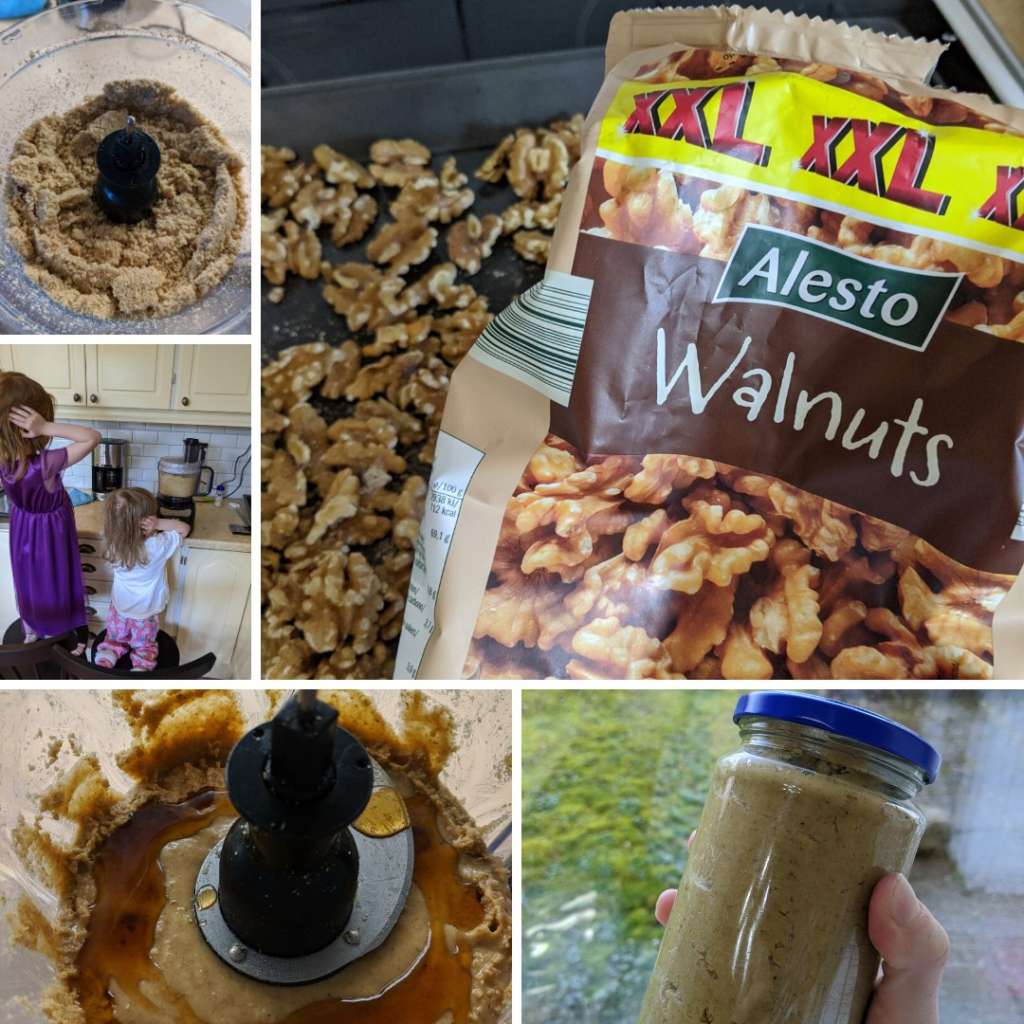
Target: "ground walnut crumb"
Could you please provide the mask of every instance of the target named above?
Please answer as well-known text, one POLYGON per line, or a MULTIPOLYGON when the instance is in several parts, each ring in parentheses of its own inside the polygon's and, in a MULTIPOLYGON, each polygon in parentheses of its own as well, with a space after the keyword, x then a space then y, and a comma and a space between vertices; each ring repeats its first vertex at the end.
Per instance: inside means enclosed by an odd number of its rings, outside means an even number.
POLYGON ((49 115, 31 125, 16 141, 10 162, 6 190, 10 240, 23 259, 25 274, 67 309, 100 318, 170 316, 198 300, 225 277, 237 257, 245 229, 247 200, 241 181, 242 160, 213 125, 169 86, 150 80, 108 82, 102 93, 61 115, 49 115), (161 148, 161 167, 157 177, 159 196, 150 215, 137 224, 117 224, 105 217, 94 197, 96 148, 105 136, 125 125, 128 114, 135 117, 140 129, 152 136, 161 148))

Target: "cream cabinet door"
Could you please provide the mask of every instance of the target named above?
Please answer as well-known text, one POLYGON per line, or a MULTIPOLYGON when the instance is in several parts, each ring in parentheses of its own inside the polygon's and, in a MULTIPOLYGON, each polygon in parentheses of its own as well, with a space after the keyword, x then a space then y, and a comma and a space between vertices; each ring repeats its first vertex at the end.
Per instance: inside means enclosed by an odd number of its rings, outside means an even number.
POLYGON ((230 678, 237 679, 251 679, 251 591, 246 602, 232 660, 230 678))
POLYGON ((178 346, 178 367, 176 372, 173 407, 178 411, 186 409, 211 412, 232 412, 249 413, 251 406, 251 345, 202 344, 178 346))
POLYGON ((247 553, 185 547, 176 574, 181 597, 177 610, 177 639, 182 665, 212 651, 218 659, 212 673, 215 678, 232 678, 232 659, 246 612, 251 584, 251 559, 247 553))
POLYGON ((86 347, 87 398, 89 406, 100 409, 107 408, 163 410, 169 409, 172 389, 174 345, 113 345, 90 345, 86 347))
POLYGON ((181 614, 185 573, 185 567, 188 551, 187 546, 182 546, 175 557, 167 562, 167 578, 170 595, 168 606, 162 617, 161 626, 171 637, 177 637, 181 614))
POLYGON ((0 370, 19 372, 37 381, 53 398, 58 406, 86 406, 86 370, 85 345, 35 343, 31 344, 0 345, 0 370))
POLYGON ((19 618, 16 601, 13 580, 13 575, 10 552, 10 532, 7 528, 0 530, 0 639, 15 619, 19 618))

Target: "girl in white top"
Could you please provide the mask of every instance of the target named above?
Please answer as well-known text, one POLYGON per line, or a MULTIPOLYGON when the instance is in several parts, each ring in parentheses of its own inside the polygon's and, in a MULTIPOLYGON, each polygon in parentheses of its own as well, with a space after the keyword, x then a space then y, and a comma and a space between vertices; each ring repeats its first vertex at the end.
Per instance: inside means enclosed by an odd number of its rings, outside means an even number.
POLYGON ((178 520, 157 518, 157 501, 151 493, 141 488, 122 488, 111 493, 105 502, 104 555, 112 565, 114 575, 111 605, 104 639, 96 648, 94 660, 97 665, 110 669, 125 655, 129 653, 133 671, 148 672, 157 666, 159 618, 169 600, 165 566, 189 532, 188 525, 178 520))

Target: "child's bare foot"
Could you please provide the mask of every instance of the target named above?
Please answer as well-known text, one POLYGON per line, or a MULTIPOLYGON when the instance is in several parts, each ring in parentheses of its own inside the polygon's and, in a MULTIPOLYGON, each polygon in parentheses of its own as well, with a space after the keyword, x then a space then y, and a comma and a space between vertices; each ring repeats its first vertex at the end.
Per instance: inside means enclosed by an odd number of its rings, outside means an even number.
POLYGON ((37 642, 39 639, 39 635, 31 630, 23 629, 23 643, 30 644, 37 642))
POLYGON ((84 656, 85 648, 85 643, 79 643, 72 649, 71 654, 76 657, 80 657, 84 656))

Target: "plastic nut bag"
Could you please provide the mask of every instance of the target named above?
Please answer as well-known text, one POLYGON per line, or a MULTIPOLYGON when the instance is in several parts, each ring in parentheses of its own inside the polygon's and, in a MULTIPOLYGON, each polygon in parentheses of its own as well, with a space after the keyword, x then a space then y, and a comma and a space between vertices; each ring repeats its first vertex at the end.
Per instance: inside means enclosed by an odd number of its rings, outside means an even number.
POLYGON ((982 679, 1024 672, 1024 306, 1024 112, 925 85, 942 48, 806 17, 731 7, 622 13, 611 22, 605 82, 586 121, 582 154, 563 202, 545 279, 494 319, 453 376, 420 536, 398 659, 398 676, 499 678, 982 679))

